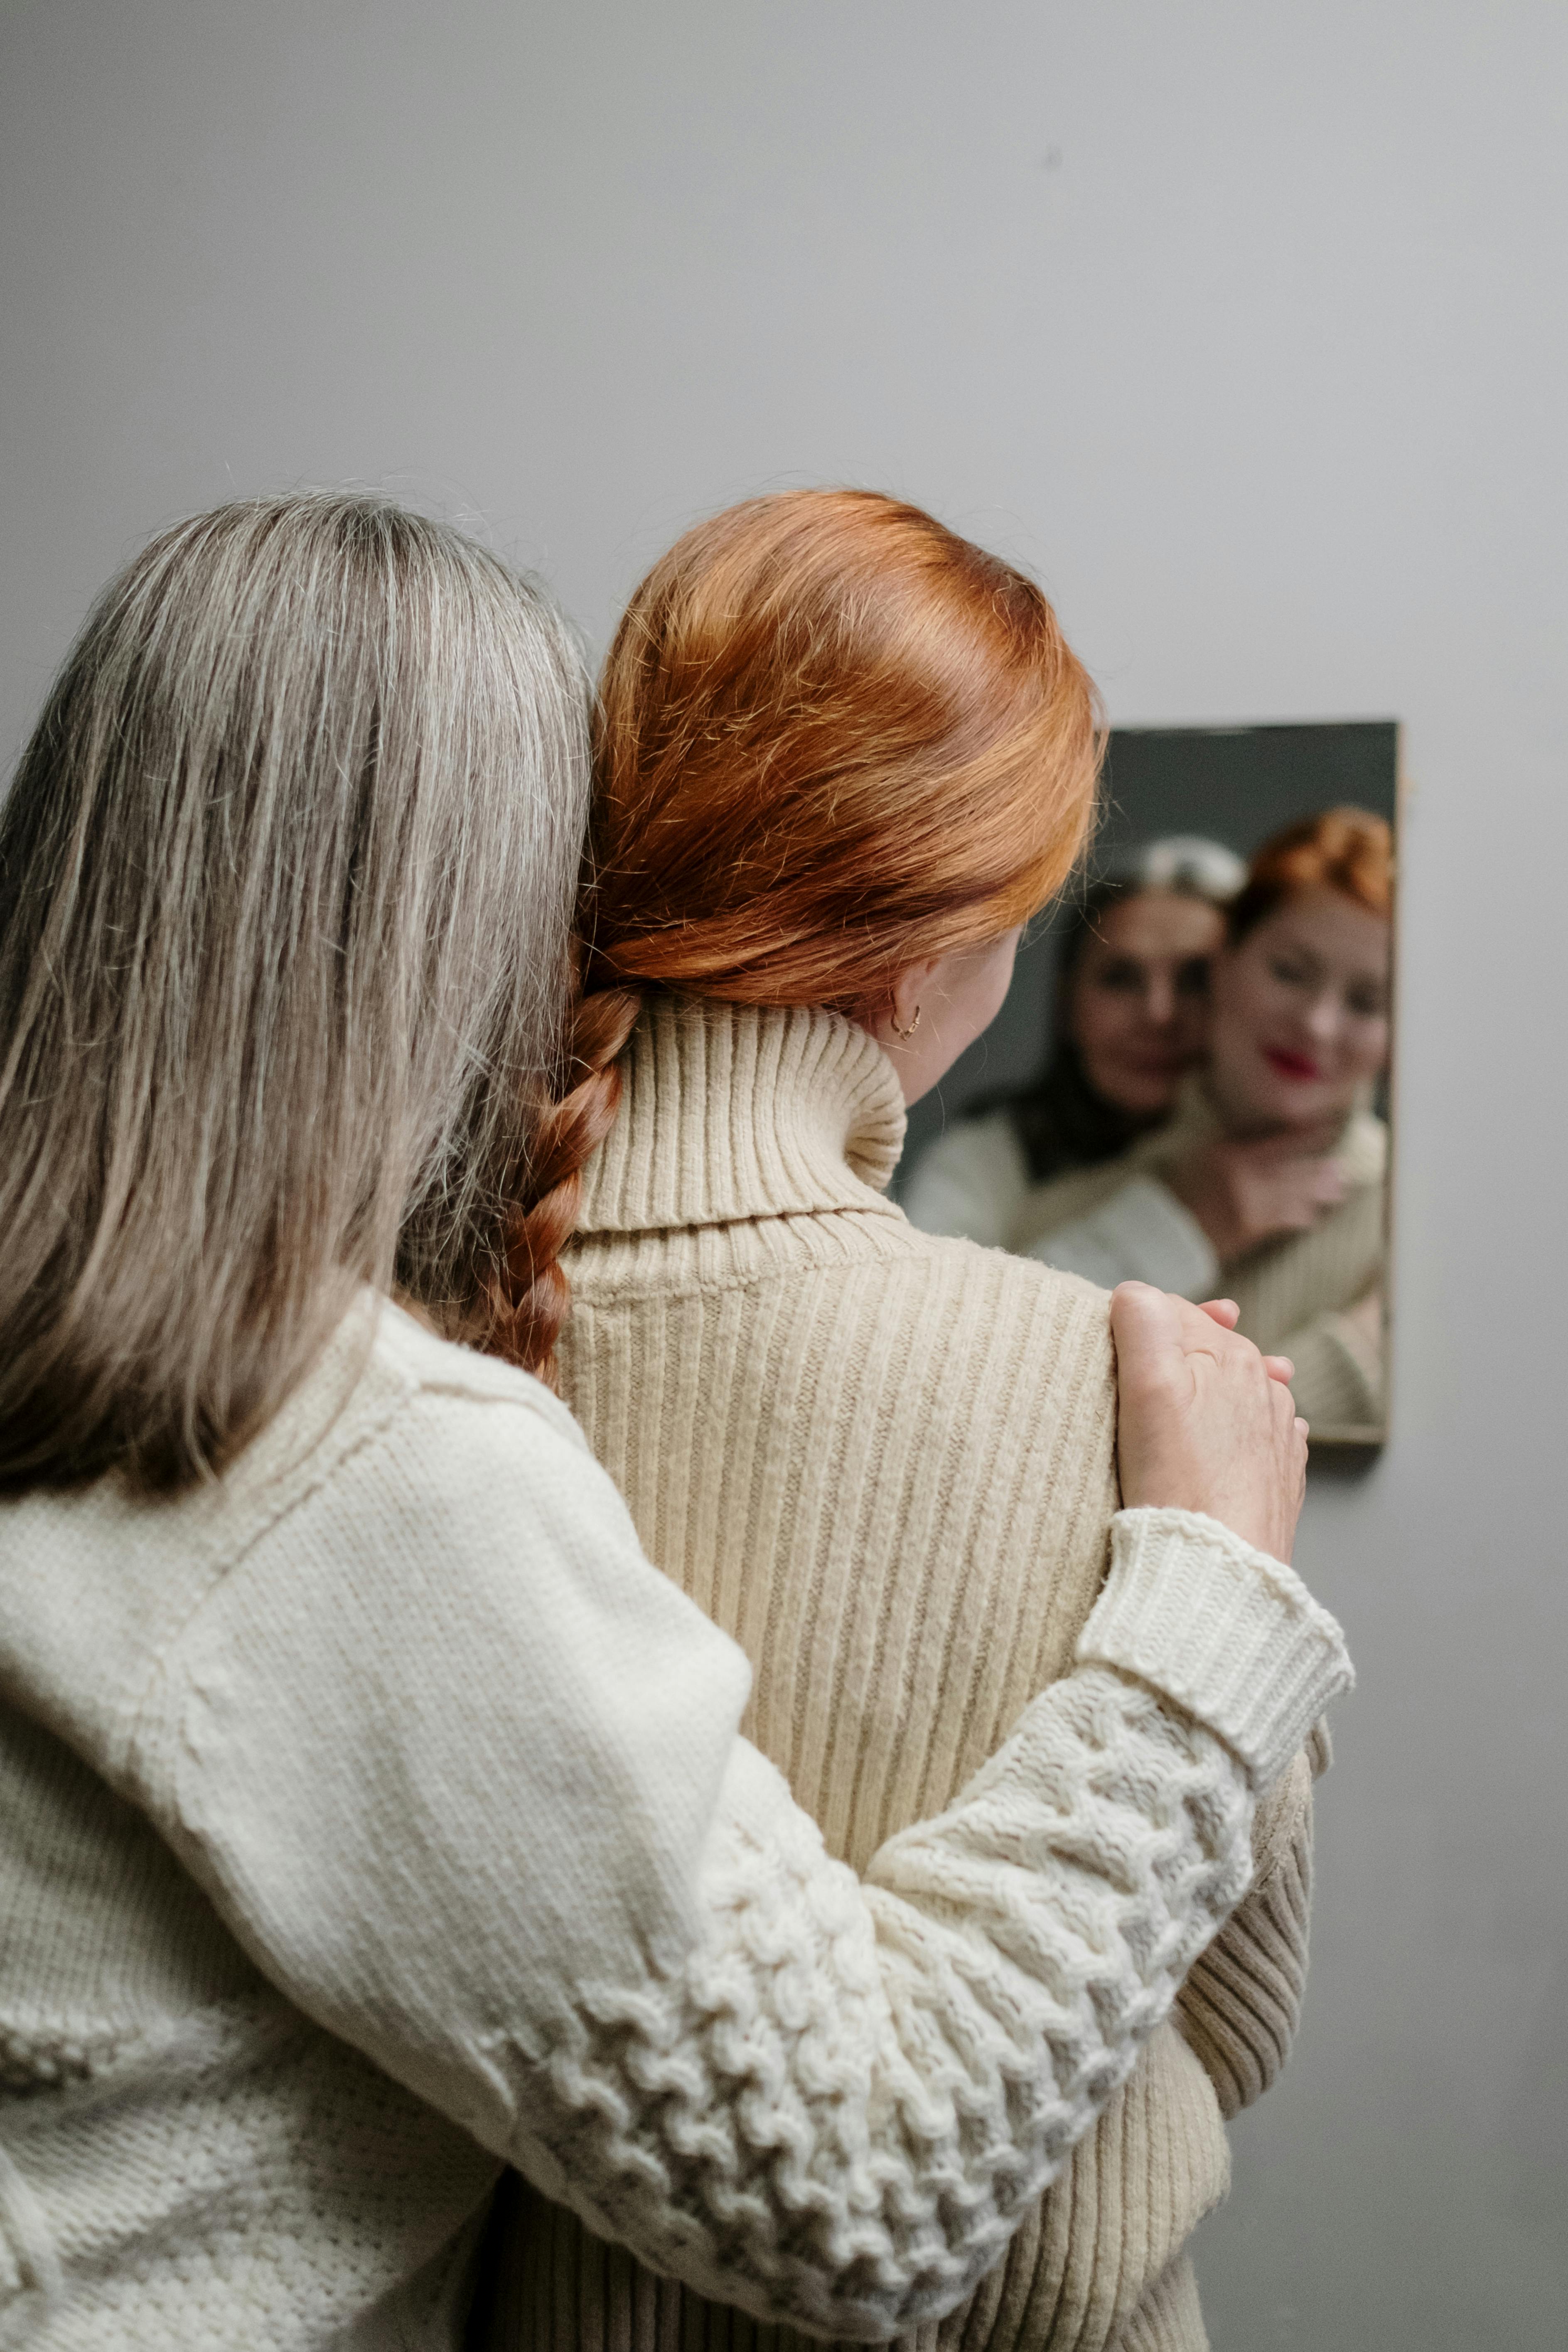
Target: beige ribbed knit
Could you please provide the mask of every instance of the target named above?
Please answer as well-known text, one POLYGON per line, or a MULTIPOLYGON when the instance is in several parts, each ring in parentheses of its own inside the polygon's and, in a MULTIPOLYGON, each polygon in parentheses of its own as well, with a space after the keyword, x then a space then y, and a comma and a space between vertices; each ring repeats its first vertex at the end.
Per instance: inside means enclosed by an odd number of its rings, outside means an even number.
MULTIPOLYGON (((649 1005, 627 1053, 622 1115, 587 1174, 580 1237, 568 1256, 574 1302, 563 1352, 564 1394, 627 1500, 648 1554, 748 1651, 757 1675, 745 1727, 822 1825, 830 1850, 861 1867, 892 1832, 945 1806, 1036 1691, 1065 1671, 1101 1581, 1115 1494, 1112 1362, 1103 1294, 1045 1267, 916 1232, 881 1195, 902 1139, 902 1105, 890 1064, 863 1031, 830 1014, 659 1001, 649 1005)), ((1205 2340, 1181 2247, 1227 2184, 1228 2158, 1220 2117, 1272 2080, 1289 2043, 1303 1969, 1310 1778, 1300 1759, 1259 1811, 1260 1881, 1192 1984, 1191 2021, 1159 2028, 1133 2075, 971 2303, 905 2340, 913 2347, 1194 2352, 1205 2340)), ((647 2352, 700 2341, 750 2352, 787 2337, 651 2275, 531 2191, 516 2189, 500 2222, 500 2281, 487 2341, 513 2352, 647 2352)))

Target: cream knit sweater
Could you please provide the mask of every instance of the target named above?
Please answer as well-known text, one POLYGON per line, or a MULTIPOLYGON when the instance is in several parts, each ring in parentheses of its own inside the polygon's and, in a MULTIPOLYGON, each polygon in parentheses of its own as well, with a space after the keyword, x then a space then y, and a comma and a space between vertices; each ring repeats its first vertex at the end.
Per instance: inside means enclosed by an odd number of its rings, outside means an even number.
POLYGON ((886 1844, 861 1882, 828 1856, 773 1769, 736 1733, 751 1680, 742 1653, 643 1558, 622 1504, 564 1409, 525 1376, 445 1344, 366 1301, 285 1410, 220 1482, 167 1499, 100 1486, 0 1502, 0 2337, 47 2352, 454 2345, 476 2232, 504 2157, 664 2270, 820 2326, 882 2336, 963 2294, 1120 2076, 1245 1882, 1252 1795, 1346 1672, 1337 1632, 1292 1578, 1202 1519, 1130 1512, 1075 1675, 1026 1708, 1005 1748, 945 1816, 886 1844))
MULTIPOLYGON (((1035 1691, 1067 1672, 1103 1577, 1115 1495, 1112 1366, 1104 1295, 1043 1267, 917 1233, 881 1194, 902 1140, 902 1102, 890 1064, 867 1034, 834 1015, 654 1000, 623 1064, 626 1092, 618 1122, 587 1172, 563 1356, 563 1391, 625 1495, 650 1557, 743 1645, 757 1673, 745 1727, 823 1827, 830 1851, 863 1870, 889 1837, 950 1802, 1035 1691)), ((1009 2258, 966 2308, 921 2332, 922 2344, 1190 2349, 1205 2341, 1183 2243, 1228 2178, 1222 2117, 1273 2078, 1293 2031, 1304 1965, 1310 1812, 1309 1771, 1300 1757, 1263 1811, 1258 1890, 1187 1989, 1184 2029, 1159 2025, 1131 2083, 1075 2153, 1068 2179, 1025 2221, 1009 2258)), ((756 2331, 639 2271, 535 2196, 513 2213, 489 2342, 510 2352, 644 2352, 712 2331, 739 2352, 756 2331)))

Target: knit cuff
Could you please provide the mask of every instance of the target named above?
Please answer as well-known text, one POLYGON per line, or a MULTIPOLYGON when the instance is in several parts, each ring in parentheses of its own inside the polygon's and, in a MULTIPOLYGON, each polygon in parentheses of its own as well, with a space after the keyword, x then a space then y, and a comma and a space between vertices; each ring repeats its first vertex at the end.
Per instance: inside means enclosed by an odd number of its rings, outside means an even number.
POLYGON ((1177 1509, 1144 1507, 1121 1511, 1112 1521, 1111 1566, 1105 1586, 1076 1646, 1078 1662, 1107 1664, 1136 1675, 1173 1699, 1221 1738, 1244 1762, 1257 1788, 1268 1787, 1286 1767, 1331 1699, 1354 1683, 1342 1632, 1290 1568, 1263 1554, 1207 1516, 1177 1509))

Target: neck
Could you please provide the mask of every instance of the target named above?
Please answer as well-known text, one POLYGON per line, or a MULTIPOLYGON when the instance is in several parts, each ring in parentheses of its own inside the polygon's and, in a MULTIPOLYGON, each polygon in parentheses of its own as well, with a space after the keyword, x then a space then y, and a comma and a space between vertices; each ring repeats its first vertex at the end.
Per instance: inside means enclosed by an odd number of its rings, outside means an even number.
POLYGON ((1295 1136, 1304 1155, 1331 1150, 1353 1116, 1354 1105, 1343 1106, 1307 1122, 1291 1121, 1266 1112, 1229 1095, 1218 1076, 1211 1069, 1202 1080, 1204 1096, 1226 1136, 1234 1141, 1261 1141, 1295 1136))

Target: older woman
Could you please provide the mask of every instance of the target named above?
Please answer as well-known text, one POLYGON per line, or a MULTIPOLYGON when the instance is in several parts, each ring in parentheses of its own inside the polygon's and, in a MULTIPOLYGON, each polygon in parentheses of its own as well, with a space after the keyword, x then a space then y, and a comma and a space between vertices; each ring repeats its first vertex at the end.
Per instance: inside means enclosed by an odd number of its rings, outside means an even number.
POLYGON ((542 1382, 464 1344, 496 1338, 504 1234, 558 1039, 586 786, 585 696, 567 632, 530 585, 461 535, 375 500, 326 496, 244 502, 174 528, 107 591, 49 698, 0 819, 0 2339, 39 2348, 456 2346, 479 2232, 505 2158, 659 2268, 770 2315, 871 2337, 951 2307, 996 2260, 1069 2145, 1092 2124, 1246 1883, 1254 1801, 1345 1670, 1337 1633, 1279 1561, 1294 1528, 1302 1454, 1288 1400, 1249 1345, 1152 1292, 1124 1294, 1122 1475, 1125 1510, 1110 1584, 1068 1680, 995 1728, 999 1757, 944 1815, 871 1856, 864 1883, 829 1856, 777 1772, 738 1731, 750 1678, 742 1651, 645 1559, 613 1486, 542 1382), (1196 1647, 1164 1581, 1226 1636, 1196 1647))
POLYGON ((1387 1064, 1393 851, 1388 824, 1365 811, 1339 807, 1289 827, 1261 846, 1228 915, 1226 946, 1214 965, 1210 1059, 1188 1087, 1177 1121, 1110 1166, 1037 1188, 1016 1203, 1005 1244, 1107 1284, 1139 1277, 1199 1297, 1221 1286, 1240 1305, 1240 1328, 1264 1348, 1294 1359, 1296 1402, 1316 1428, 1369 1423, 1383 1411, 1382 1315, 1386 1131, 1369 1099, 1387 1064))
MULTIPOLYGON (((906 1112, 993 1016, 1007 984, 1019 927, 1070 871, 1093 809, 1099 746, 1091 687, 1036 584, 914 509, 872 494, 804 492, 750 502, 690 530, 635 593, 603 677, 574 1086, 542 1129, 542 1160, 514 1248, 521 1346, 560 1328, 561 1389, 628 1500, 650 1557, 745 1648, 756 1673, 747 1727, 854 1868, 959 1793, 1028 1694, 1067 1669, 1119 1538, 1111 1336, 1104 1294, 1040 1266, 916 1231, 885 1196, 906 1112), (568 1317, 555 1252, 570 1233, 568 1317)), ((942 2329, 944 2344, 1196 2347, 1204 2338, 1184 2240, 1227 2177, 1222 2107, 1270 2080, 1290 2039, 1302 1962, 1310 1775, 1299 1757, 1267 1800, 1258 1886, 1219 1953, 1184 1986, 1182 2031, 1167 2014, 1053 2198, 1030 2200, 1007 2263, 942 2329), (1250 2008, 1218 2000, 1209 1966, 1257 1982, 1250 2008)), ((756 2338, 744 2314, 715 2312, 601 2242, 575 2211, 522 2196, 495 2340, 542 2352, 756 2338)))
POLYGON ((1043 1071, 1029 1086, 982 1101, 921 1155, 901 1196, 907 1214, 921 1230, 1003 1245, 1028 1192, 1063 1173, 1112 1160, 1170 1118, 1184 1081, 1206 1052, 1209 967, 1224 936, 1223 908, 1245 879, 1242 863, 1218 843, 1180 835, 1145 845, 1087 890, 1058 929, 1053 1038, 1043 1071))

